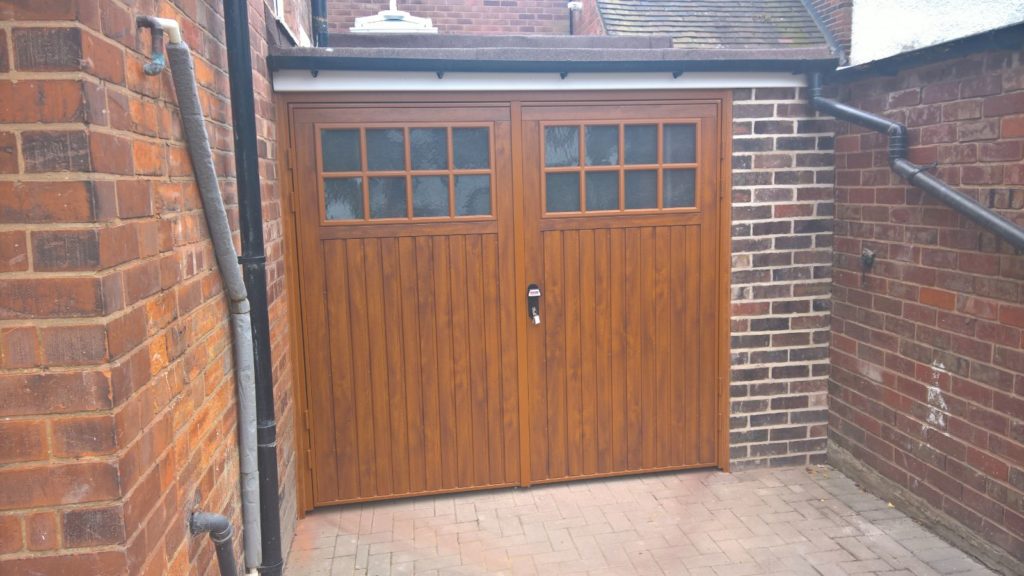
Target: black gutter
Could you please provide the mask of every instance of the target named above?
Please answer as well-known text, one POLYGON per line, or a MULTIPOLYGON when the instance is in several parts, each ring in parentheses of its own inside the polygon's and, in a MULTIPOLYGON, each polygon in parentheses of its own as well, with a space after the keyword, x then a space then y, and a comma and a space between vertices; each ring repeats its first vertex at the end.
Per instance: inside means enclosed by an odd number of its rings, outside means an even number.
POLYGON ((311 13, 314 45, 320 47, 326 47, 328 44, 328 39, 329 35, 328 30, 327 11, 326 0, 311 0, 311 13))
POLYGON ((275 411, 271 355, 264 240, 253 81, 253 73, 247 4, 245 0, 223 0, 230 92, 242 254, 239 259, 251 305, 250 313, 254 348, 257 428, 257 456, 259 472, 262 565, 259 573, 269 576, 280 576, 283 572, 275 411))
POLYGON ((951 187, 939 179, 926 172, 928 167, 918 165, 906 159, 908 146, 906 126, 889 119, 861 110, 822 96, 821 74, 815 73, 810 76, 809 89, 809 100, 813 108, 833 116, 889 135, 889 159, 891 168, 911 185, 921 189, 942 201, 956 211, 966 216, 982 227, 997 235, 1019 251, 1024 250, 1024 229, 986 208, 975 200, 951 187))

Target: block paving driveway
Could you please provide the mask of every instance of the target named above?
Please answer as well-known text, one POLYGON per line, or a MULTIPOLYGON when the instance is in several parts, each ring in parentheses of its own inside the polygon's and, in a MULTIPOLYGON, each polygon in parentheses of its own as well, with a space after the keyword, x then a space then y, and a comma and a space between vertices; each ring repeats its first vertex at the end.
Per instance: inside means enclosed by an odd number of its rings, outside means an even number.
POLYGON ((881 500, 860 490, 851 480, 829 467, 817 466, 724 473, 716 471, 683 472, 598 480, 336 507, 315 511, 299 522, 287 569, 288 576, 416 574, 426 576, 495 574, 586 575, 843 575, 850 574, 905 575, 987 575, 993 572, 932 534, 881 500))

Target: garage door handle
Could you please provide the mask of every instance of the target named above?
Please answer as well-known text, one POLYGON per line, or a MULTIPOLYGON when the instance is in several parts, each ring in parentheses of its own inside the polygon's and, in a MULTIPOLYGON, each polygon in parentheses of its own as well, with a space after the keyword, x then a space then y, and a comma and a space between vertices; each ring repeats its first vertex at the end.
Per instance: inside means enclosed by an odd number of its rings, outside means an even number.
POLYGON ((539 325, 541 321, 540 319, 539 302, 541 295, 541 289, 535 284, 530 284, 527 289, 528 311, 531 320, 534 325, 539 325))

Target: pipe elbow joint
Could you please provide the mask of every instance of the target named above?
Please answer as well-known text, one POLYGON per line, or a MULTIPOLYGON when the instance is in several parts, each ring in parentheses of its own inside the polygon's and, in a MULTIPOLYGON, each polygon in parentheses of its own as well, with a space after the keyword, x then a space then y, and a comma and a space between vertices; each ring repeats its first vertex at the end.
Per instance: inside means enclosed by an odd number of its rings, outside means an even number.
POLYGON ((197 535, 206 532, 210 533, 212 539, 216 542, 223 542, 229 539, 233 536, 233 528, 229 520, 226 516, 219 514, 198 511, 191 514, 189 521, 189 525, 190 531, 193 535, 197 535))

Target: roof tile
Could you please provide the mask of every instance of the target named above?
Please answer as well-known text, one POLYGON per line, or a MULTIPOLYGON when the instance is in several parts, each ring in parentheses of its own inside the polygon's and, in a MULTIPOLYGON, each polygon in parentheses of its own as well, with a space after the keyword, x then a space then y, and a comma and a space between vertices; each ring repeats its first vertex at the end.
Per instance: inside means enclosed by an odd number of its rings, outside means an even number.
POLYGON ((711 49, 716 48, 759 49, 810 47, 827 46, 827 41, 809 13, 800 0, 596 0, 608 35, 670 35, 676 48, 711 49))

